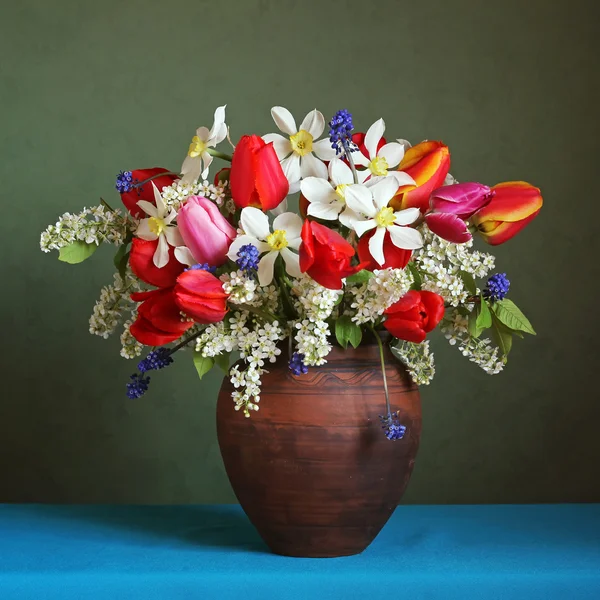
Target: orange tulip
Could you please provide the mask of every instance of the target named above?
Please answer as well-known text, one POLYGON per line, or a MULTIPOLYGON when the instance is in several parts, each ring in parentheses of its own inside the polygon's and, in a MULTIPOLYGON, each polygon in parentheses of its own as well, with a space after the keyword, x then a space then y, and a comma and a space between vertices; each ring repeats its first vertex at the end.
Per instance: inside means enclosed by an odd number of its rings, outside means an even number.
POLYGON ((500 245, 515 235, 537 216, 543 204, 543 200, 539 189, 531 184, 521 181, 500 183, 492 188, 495 194, 490 203, 472 216, 471 221, 485 241, 492 245, 500 245))
POLYGON ((424 213, 429 207, 429 199, 432 192, 442 186, 450 167, 450 155, 448 147, 439 141, 424 141, 407 150, 397 170, 407 172, 415 181, 417 186, 401 186, 396 195, 390 202, 390 206, 397 210, 413 207, 417 207, 424 213))

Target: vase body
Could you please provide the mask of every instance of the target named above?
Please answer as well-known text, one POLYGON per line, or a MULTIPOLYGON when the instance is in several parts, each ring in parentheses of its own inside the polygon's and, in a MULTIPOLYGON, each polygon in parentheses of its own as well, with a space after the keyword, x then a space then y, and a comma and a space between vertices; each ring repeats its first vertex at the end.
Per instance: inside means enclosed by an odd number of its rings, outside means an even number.
POLYGON ((281 555, 304 557, 332 557, 358 554, 367 547, 385 524, 398 504, 410 478, 419 443, 421 427, 420 393, 403 366, 385 345, 386 372, 392 411, 398 411, 401 423, 407 427, 403 440, 390 441, 384 436, 379 417, 385 410, 385 397, 378 346, 374 343, 346 349, 334 347, 323 366, 310 368, 307 375, 294 376, 288 368, 286 351, 274 363, 265 365, 269 372, 263 374, 260 409, 247 418, 235 410, 231 394, 233 388, 226 376, 220 391, 217 407, 217 429, 219 445, 228 477, 240 504, 253 524, 272 551, 281 555))

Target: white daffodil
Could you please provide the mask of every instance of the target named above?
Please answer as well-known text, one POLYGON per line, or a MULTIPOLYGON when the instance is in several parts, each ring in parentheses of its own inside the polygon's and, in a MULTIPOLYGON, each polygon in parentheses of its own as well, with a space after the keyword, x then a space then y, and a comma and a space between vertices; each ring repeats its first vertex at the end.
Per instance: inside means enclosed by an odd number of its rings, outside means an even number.
POLYGON ((155 198, 156 206, 149 202, 144 200, 137 201, 137 205, 150 217, 141 220, 136 230, 136 234, 139 238, 150 241, 158 240, 158 244, 153 257, 153 263, 158 268, 164 267, 169 261, 169 245, 174 247, 183 246, 183 240, 176 225, 172 224, 178 213, 173 209, 169 210, 163 200, 159 191, 154 183, 152 183, 155 198))
POLYGON ((317 177, 309 177, 301 181, 301 191, 303 195, 310 203, 307 210, 307 214, 324 220, 338 220, 344 225, 351 227, 350 223, 358 217, 348 206, 345 199, 347 189, 354 185, 353 175, 349 166, 341 160, 335 158, 330 161, 328 170, 329 180, 317 177))
POLYGON ((193 183, 197 181, 199 177, 206 178, 208 174, 208 170, 213 158, 206 150, 210 147, 214 147, 219 143, 224 140, 227 135, 227 127, 225 123, 225 105, 217 108, 214 114, 214 123, 210 130, 206 127, 199 127, 196 131, 196 135, 193 137, 186 157, 181 168, 182 178, 182 183, 193 183))
POLYGON ((273 279, 275 261, 280 254, 285 262, 286 272, 293 277, 299 277, 301 274, 298 255, 292 252, 290 248, 297 250, 301 243, 301 232, 303 221, 297 214, 289 212, 281 214, 274 219, 272 232, 271 233, 267 215, 257 208, 247 207, 241 211, 240 224, 245 233, 233 241, 229 249, 227 256, 235 262, 238 258, 237 254, 241 247, 250 244, 254 245, 262 256, 258 265, 258 278, 261 286, 269 285, 273 279))
POLYGON ((387 143, 377 150, 378 145, 385 131, 385 122, 379 118, 368 130, 365 136, 364 145, 369 157, 358 151, 352 153, 352 158, 356 165, 364 166, 365 170, 358 171, 359 179, 362 183, 369 178, 378 178, 392 176, 397 180, 399 186, 416 185, 412 177, 403 171, 389 171, 399 165, 404 156, 405 148, 405 140, 387 143))
POLYGON ((284 172, 290 185, 289 193, 294 193, 300 190, 300 180, 312 176, 327 179, 327 169, 323 161, 329 161, 337 155, 331 145, 329 139, 317 140, 322 134, 325 126, 325 120, 321 112, 315 109, 307 114, 298 130, 294 117, 286 108, 277 106, 271 109, 271 114, 279 130, 288 135, 289 139, 277 133, 264 135, 263 138, 267 143, 272 142, 284 172))
POLYGON ((376 229, 369 241, 369 252, 379 265, 383 265, 385 261, 383 248, 386 231, 390 234, 391 241, 396 247, 404 249, 416 249, 422 247, 423 241, 420 233, 416 229, 405 227, 419 218, 420 212, 418 208, 410 208, 396 212, 392 207, 388 207, 389 202, 397 192, 399 186, 396 178, 388 177, 380 180, 370 186, 355 185, 346 189, 346 203, 356 214, 365 216, 353 221, 350 226, 360 237, 369 230, 376 229))

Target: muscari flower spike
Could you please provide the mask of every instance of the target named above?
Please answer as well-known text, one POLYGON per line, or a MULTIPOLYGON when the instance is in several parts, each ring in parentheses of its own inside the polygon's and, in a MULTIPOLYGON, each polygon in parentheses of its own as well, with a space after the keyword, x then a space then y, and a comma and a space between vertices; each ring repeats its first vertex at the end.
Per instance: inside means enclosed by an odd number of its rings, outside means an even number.
POLYGON ((158 348, 147 355, 138 365, 138 370, 142 373, 152 370, 159 370, 173 363, 173 359, 170 351, 166 348, 158 348))
POLYGON ((136 373, 130 376, 131 382, 127 384, 127 397, 131 399, 135 399, 139 398, 145 394, 148 389, 150 378, 149 376, 144 377, 142 374, 136 373))
POLYGON ((297 376, 308 373, 308 367, 304 363, 305 355, 300 353, 294 352, 289 363, 289 369, 297 376))
POLYGON ((330 127, 329 136, 332 148, 336 149, 336 155, 343 153, 348 154, 359 149, 352 141, 353 122, 351 113, 347 109, 342 109, 335 113, 329 124, 330 127))
POLYGON ((510 286, 510 281, 506 278, 506 273, 498 273, 490 277, 487 282, 485 290, 483 292, 484 297, 493 301, 501 300, 505 298, 508 293, 510 286))
POLYGON ((216 266, 212 266, 207 263, 203 263, 201 264, 197 264, 193 265, 188 268, 184 269, 184 271, 195 270, 202 270, 215 274, 216 272, 217 267, 216 266))
POLYGON ((248 272, 249 271, 255 271, 258 269, 259 257, 259 252, 256 246, 252 244, 242 245, 237 253, 238 259, 234 262, 239 266, 241 270, 248 272))
POLYGON ((400 424, 398 417, 398 413, 394 412, 386 415, 380 415, 379 417, 381 421, 385 436, 392 441, 399 440, 404 437, 406 430, 406 426, 400 424))
POLYGON ((135 186, 131 171, 121 171, 116 178, 116 182, 115 187, 119 193, 125 193, 131 191, 135 186))

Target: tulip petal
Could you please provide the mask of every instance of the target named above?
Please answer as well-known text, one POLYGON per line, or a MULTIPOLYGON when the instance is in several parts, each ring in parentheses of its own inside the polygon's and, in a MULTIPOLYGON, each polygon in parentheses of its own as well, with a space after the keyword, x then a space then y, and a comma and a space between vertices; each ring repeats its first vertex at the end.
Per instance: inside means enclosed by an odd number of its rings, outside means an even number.
POLYGON ((384 250, 385 261, 383 265, 378 265, 370 254, 368 244, 371 237, 375 232, 373 231, 366 234, 359 239, 357 247, 357 252, 359 259, 366 269, 371 270, 379 268, 387 268, 404 269, 410 260, 413 251, 397 248, 391 241, 390 235, 387 231, 384 240, 383 250, 384 250))
POLYGON ((256 192, 263 210, 270 210, 275 208, 281 203, 288 193, 289 189, 289 183, 286 179, 272 144, 267 144, 256 151, 254 164, 256 192))
POLYGON ((258 276, 259 282, 261 286, 267 286, 272 282, 274 273, 274 263, 280 253, 276 251, 271 251, 262 257, 259 263, 258 268, 258 276))
POLYGON ((424 218, 430 230, 441 238, 450 242, 457 244, 461 244, 470 241, 472 237, 468 230, 466 223, 455 214, 447 213, 431 213, 424 218))
POLYGON ((313 265, 315 258, 315 254, 314 241, 311 227, 313 224, 308 220, 306 220, 303 225, 302 231, 301 233, 302 243, 300 247, 299 258, 299 265, 301 272, 305 272, 313 265))
POLYGON ((391 142, 386 144, 377 152, 377 156, 380 157, 385 158, 390 169, 396 167, 400 163, 404 156, 404 148, 400 143, 391 142))
POLYGON ((417 321, 391 317, 387 319, 383 324, 386 329, 396 338, 418 344, 423 342, 426 338, 426 334, 417 321))
POLYGON ((420 291, 420 299, 425 307, 427 314, 427 322, 424 327, 425 332, 430 332, 436 327, 443 317, 445 312, 444 303, 444 299, 436 293, 428 291, 420 291))
POLYGON ((296 134, 298 130, 297 129, 295 119, 288 109, 278 106, 276 106, 271 109, 271 114, 274 121, 278 128, 283 132, 291 136, 296 134))
POLYGON ((328 175, 327 168, 324 163, 311 153, 302 156, 300 164, 301 168, 301 176, 303 179, 312 176, 327 179, 328 175))
POLYGON ((377 147, 385 131, 385 121, 381 118, 371 125, 367 131, 364 142, 366 150, 370 159, 374 159, 377 155, 377 147))
POLYGON ((373 235, 369 241, 369 251, 374 260, 380 265, 383 265, 385 262, 385 258, 383 248, 383 246, 386 230, 384 227, 378 227, 373 235))
POLYGON ((543 200, 539 188, 525 182, 518 181, 516 182, 507 182, 499 184, 491 188, 496 194, 492 199, 489 204, 473 215, 473 223, 489 220, 495 220, 505 222, 516 222, 528 217, 534 212, 538 211, 542 208, 543 200))
POLYGON ((266 240, 266 239, 270 233, 269 223, 267 215, 259 209, 252 207, 246 207, 241 211, 240 223, 243 230, 246 234, 251 236, 260 240, 266 240))
MULTIPOLYGON (((143 281, 149 284, 162 288, 172 286, 175 282, 178 275, 183 271, 184 267, 179 261, 173 259, 168 262, 167 266, 159 269, 154 265, 153 258, 158 242, 157 240, 152 241, 148 241, 135 237, 132 241, 129 263, 131 269, 134 274, 143 281)), ((174 253, 173 247, 169 251, 169 253, 174 253)))
POLYGON ((421 248, 423 245, 423 241, 420 232, 415 229, 408 227, 404 227, 393 225, 387 228, 389 232, 393 244, 399 248, 410 250, 421 248))
POLYGON ((267 143, 272 143, 277 156, 280 161, 289 155, 292 151, 292 147, 289 139, 284 137, 276 133, 267 134, 261 137, 267 143))
POLYGON ((325 122, 323 114, 315 108, 307 114, 300 126, 300 130, 303 130, 307 132, 316 140, 321 136, 324 130, 325 122))

